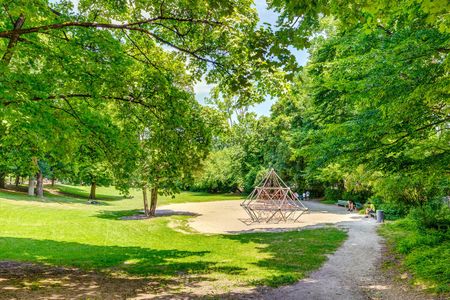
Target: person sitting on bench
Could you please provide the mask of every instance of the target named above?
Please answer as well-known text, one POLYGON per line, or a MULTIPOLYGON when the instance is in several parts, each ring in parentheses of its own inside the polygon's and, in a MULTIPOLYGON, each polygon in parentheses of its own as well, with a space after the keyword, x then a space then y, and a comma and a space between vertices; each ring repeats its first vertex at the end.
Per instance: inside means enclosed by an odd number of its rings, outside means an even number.
POLYGON ((371 203, 369 201, 368 205, 365 210, 365 216, 367 219, 370 215, 371 216, 375 214, 375 206, 371 203))
POLYGON ((347 210, 351 212, 353 212, 355 209, 355 204, 352 200, 348 200, 347 205, 347 210))

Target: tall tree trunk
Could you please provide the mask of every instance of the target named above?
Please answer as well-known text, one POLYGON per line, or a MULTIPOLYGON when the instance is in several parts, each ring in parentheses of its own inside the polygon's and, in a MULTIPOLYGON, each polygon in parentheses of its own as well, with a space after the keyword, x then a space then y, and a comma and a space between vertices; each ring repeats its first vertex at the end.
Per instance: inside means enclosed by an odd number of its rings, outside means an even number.
POLYGON ((18 174, 15 179, 15 187, 18 188, 20 183, 20 177, 18 174))
POLYGON ((39 170, 39 172, 37 174, 37 189, 36 193, 38 197, 43 198, 44 194, 43 187, 43 175, 41 170, 39 170))
POLYGON ((144 212, 146 216, 149 216, 149 209, 147 195, 147 188, 145 185, 142 189, 143 195, 144 208, 144 212))
POLYGON ((89 198, 90 199, 96 199, 96 182, 92 182, 91 185, 90 193, 89 198))
POLYGON ((0 188, 4 189, 6 186, 6 174, 4 173, 0 173, 0 188))
POLYGON ((151 192, 151 199, 149 215, 151 216, 155 216, 156 206, 157 205, 158 189, 157 187, 152 187, 151 192))
POLYGON ((29 197, 30 196, 34 196, 34 187, 35 189, 34 185, 35 185, 34 177, 32 176, 29 177, 28 192, 29 197))
POLYGON ((56 178, 52 177, 51 182, 51 186, 54 187, 55 183, 55 179, 56 178))

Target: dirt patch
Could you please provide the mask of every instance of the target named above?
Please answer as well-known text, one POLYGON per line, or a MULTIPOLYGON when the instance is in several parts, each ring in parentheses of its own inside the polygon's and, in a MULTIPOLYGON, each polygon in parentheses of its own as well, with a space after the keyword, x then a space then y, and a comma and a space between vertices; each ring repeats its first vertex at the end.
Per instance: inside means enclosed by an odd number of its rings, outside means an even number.
POLYGON ((376 262, 380 254, 380 239, 376 233, 376 224, 374 220, 365 219, 361 219, 356 222, 347 222, 339 223, 338 226, 348 231, 348 238, 344 243, 329 259, 320 269, 310 274, 309 277, 300 281, 296 284, 272 290, 263 296, 264 299, 367 299, 362 287, 369 285, 373 283, 373 276, 376 271, 376 262))
POLYGON ((333 205, 327 205, 314 201, 304 201, 303 203, 309 208, 309 212, 304 214, 300 217, 298 222, 261 223, 249 222, 249 217, 245 212, 240 205, 241 200, 232 200, 228 201, 217 201, 197 203, 190 203, 172 204, 161 207, 161 210, 166 210, 188 212, 198 217, 189 220, 189 226, 196 231, 203 233, 222 234, 267 231, 281 231, 287 229, 295 229, 314 226, 320 227, 324 225, 335 224, 342 222, 356 222, 362 218, 360 215, 347 212, 345 208, 340 207, 333 205))

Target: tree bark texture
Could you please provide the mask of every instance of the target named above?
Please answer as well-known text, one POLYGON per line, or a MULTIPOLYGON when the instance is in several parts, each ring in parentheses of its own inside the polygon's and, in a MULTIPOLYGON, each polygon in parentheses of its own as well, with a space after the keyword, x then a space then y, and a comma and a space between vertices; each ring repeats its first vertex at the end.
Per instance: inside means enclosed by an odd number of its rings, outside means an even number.
POLYGON ((144 208, 144 212, 146 216, 149 216, 149 210, 147 194, 147 187, 143 187, 142 189, 143 195, 144 208))
POLYGON ((41 198, 45 197, 44 196, 43 183, 43 175, 41 170, 39 170, 39 172, 37 174, 37 186, 36 195, 41 198))
POLYGON ((4 173, 0 173, 0 188, 4 189, 6 186, 6 174, 4 173))
POLYGON ((91 185, 90 193, 89 198, 90 199, 96 199, 96 182, 92 182, 91 185))
MULTIPOLYGON (((19 40, 20 36, 20 32, 14 32, 10 35, 9 40, 9 42, 7 46, 6 52, 4 54, 2 58, 2 62, 6 65, 10 65, 9 64, 12 58, 13 53, 13 49, 19 40)), ((21 14, 19 18, 15 21, 14 26, 14 31, 16 30, 20 30, 22 27, 25 21, 25 17, 21 14)))
POLYGON ((30 196, 34 196, 35 181, 33 176, 30 176, 29 178, 28 191, 28 195, 30 196))
POLYGON ((151 216, 155 216, 157 202, 158 192, 158 188, 156 187, 152 187, 151 192, 151 197, 150 210, 149 215, 151 216))

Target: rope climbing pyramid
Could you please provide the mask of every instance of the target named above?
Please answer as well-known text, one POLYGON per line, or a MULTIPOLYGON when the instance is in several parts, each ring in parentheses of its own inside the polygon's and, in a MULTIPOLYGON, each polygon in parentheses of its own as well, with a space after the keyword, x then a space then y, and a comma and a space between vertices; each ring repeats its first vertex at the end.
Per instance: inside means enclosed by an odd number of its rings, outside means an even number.
POLYGON ((277 223, 282 222, 292 221, 296 222, 300 218, 302 214, 308 211, 308 209, 298 198, 276 173, 273 167, 267 174, 258 186, 256 186, 248 198, 240 204, 250 217, 253 222, 268 222, 273 221, 277 223))

